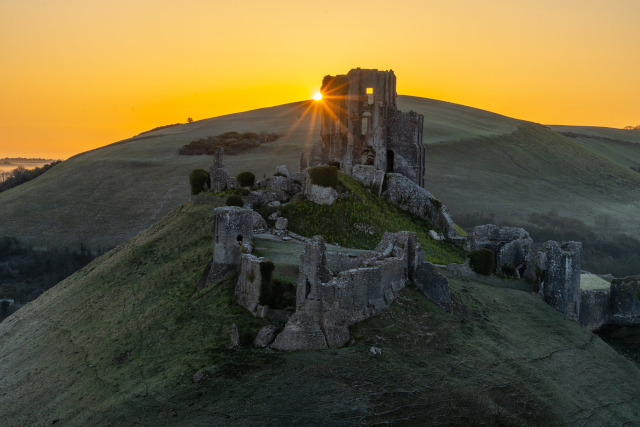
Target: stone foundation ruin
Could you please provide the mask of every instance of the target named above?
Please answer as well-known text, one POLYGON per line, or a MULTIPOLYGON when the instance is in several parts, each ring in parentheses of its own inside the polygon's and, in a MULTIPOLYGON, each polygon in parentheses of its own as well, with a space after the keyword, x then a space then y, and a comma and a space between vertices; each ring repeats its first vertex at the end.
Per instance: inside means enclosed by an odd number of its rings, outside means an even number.
POLYGON ((389 307, 396 295, 411 281, 428 297, 448 312, 452 306, 447 278, 437 272, 434 266, 426 261, 424 252, 414 233, 407 232, 394 233, 385 233, 381 241, 374 251, 357 256, 335 253, 327 253, 324 239, 317 235, 308 243, 301 257, 296 297, 296 312, 289 320, 282 333, 275 338, 272 348, 289 351, 298 350, 309 350, 342 347, 349 339, 349 326, 380 313, 389 307))
POLYGON ((240 272, 235 292, 239 303, 256 316, 286 323, 284 330, 276 337, 272 348, 284 350, 306 350, 341 347, 349 340, 349 326, 381 312, 388 308, 398 292, 411 282, 429 298, 447 311, 451 311, 452 305, 447 278, 439 273, 434 265, 426 261, 424 250, 418 242, 416 234, 411 232, 385 233, 375 250, 357 256, 339 253, 327 253, 324 238, 316 236, 308 242, 301 256, 295 303, 295 313, 270 307, 260 303, 262 288, 265 284, 262 266, 269 261, 251 254, 256 213, 250 209, 235 207, 220 207, 214 209, 214 240, 212 265, 208 277, 208 283, 216 282, 231 272, 240 272))

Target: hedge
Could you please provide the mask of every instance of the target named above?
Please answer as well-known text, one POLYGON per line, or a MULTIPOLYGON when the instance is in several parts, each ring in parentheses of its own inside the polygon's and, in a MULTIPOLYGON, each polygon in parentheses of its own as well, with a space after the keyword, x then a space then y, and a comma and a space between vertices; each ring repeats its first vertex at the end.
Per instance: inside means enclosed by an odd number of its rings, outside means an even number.
POLYGON ((206 170, 202 169, 195 169, 190 173, 189 178, 191 189, 191 194, 196 195, 203 191, 206 184, 210 184, 210 178, 209 174, 206 170))
POLYGON ((238 174, 236 178, 238 182, 241 187, 250 187, 254 186, 255 182, 255 175, 251 172, 240 172, 242 173, 238 174))
POLYGON ((490 250, 485 248, 469 252, 468 257, 470 261, 470 266, 474 272, 488 276, 492 274, 494 266, 495 261, 493 252, 490 250))
POLYGON ((239 195, 232 195, 228 197, 226 202, 227 206, 234 206, 243 207, 244 203, 241 196, 239 195))
POLYGON ((338 168, 334 166, 321 166, 317 167, 313 167, 308 170, 309 175, 311 184, 312 184, 324 187, 329 187, 337 189, 338 183, 338 168))

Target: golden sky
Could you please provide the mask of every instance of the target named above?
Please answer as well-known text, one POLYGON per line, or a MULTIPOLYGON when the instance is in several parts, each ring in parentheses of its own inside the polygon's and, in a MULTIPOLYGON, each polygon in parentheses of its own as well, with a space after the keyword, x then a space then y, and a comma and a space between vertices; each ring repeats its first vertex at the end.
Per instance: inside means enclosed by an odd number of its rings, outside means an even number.
POLYGON ((190 0, 0 0, 0 157, 15 156, 62 158, 119 140, 157 126, 220 115, 311 98, 319 88, 323 75, 347 73, 352 67, 393 69, 398 77, 398 93, 446 100, 540 123, 620 127, 640 124, 640 0, 423 0, 363 1, 341 0, 306 1, 190 0))

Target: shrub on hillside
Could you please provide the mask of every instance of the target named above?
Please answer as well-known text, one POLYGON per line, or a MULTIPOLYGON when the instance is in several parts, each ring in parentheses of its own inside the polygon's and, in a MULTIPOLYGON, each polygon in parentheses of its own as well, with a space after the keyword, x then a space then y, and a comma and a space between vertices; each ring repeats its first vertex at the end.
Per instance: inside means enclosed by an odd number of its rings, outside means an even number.
POLYGON ((209 185, 210 181, 210 177, 208 172, 203 169, 195 169, 190 173, 189 178, 191 189, 191 195, 197 195, 205 189, 205 185, 209 185))
POLYGON ((229 196, 226 201, 227 206, 234 206, 243 207, 244 203, 241 196, 239 195, 234 195, 236 194, 229 196))
POLYGON ((470 261, 470 266, 474 272, 484 275, 489 276, 492 274, 494 266, 495 261, 493 252, 488 249, 480 249, 469 252, 468 257, 470 261))
POLYGON ((516 269, 513 263, 507 263, 502 266, 502 273, 511 278, 516 278, 517 274, 516 269))
POLYGON ((233 194, 241 196, 247 196, 250 192, 247 188, 243 187, 239 187, 233 190, 233 194))
POLYGON ((309 175, 311 184, 312 184, 324 187, 329 187, 337 189, 338 183, 338 168, 334 166, 321 166, 317 167, 313 167, 308 170, 309 175))
POLYGON ((239 174, 238 174, 236 178, 236 179, 241 187, 253 187, 255 183, 255 175, 251 172, 243 172, 239 174))
POLYGON ((211 136, 193 141, 179 149, 178 154, 185 155, 213 155, 219 147, 223 147, 225 155, 236 155, 253 148, 257 147, 261 144, 275 141, 280 135, 273 133, 264 133, 258 134, 254 132, 246 132, 241 134, 232 130, 216 136, 211 136))
POLYGON ((295 287, 293 284, 280 281, 273 278, 273 272, 275 269, 275 264, 267 260, 260 263, 261 279, 259 300, 259 304, 267 306, 271 308, 280 310, 291 309, 295 308, 295 287))

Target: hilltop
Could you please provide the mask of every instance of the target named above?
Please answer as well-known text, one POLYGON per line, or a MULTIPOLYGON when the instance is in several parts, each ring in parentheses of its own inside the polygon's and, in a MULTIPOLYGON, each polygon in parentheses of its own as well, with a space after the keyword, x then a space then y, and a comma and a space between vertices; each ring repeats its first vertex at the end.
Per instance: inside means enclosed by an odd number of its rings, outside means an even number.
MULTIPOLYGON (((276 165, 287 164, 295 171, 301 149, 309 152, 312 143, 319 138, 319 117, 314 112, 313 100, 228 115, 164 128, 72 157, 38 179, 1 194, 0 228, 5 234, 39 246, 85 244, 92 248, 114 247, 147 228, 185 201, 189 191, 188 174, 193 168, 207 168, 211 161, 207 156, 179 156, 178 149, 194 140, 229 131, 273 132, 283 135, 278 140, 236 156, 226 156, 226 167, 232 175, 249 169, 260 178, 263 173, 274 174, 276 165)), ((483 211, 495 213, 497 218, 523 222, 533 213, 557 209, 560 214, 592 223, 596 215, 604 213, 623 223, 626 232, 637 233, 640 220, 636 213, 640 203, 640 174, 551 129, 474 108, 419 97, 398 96, 398 107, 404 111, 414 110, 425 115, 424 131, 427 154, 426 187, 455 212, 483 211)), ((635 146, 628 148, 634 153, 640 151, 635 146)))
MULTIPOLYGON (((234 277, 204 288, 198 288, 212 256, 212 205, 181 205, 149 229, 101 257, 56 286, 0 324, 0 408, 4 425, 201 425, 340 425, 396 423, 424 426, 424 420, 449 421, 454 414, 458 425, 476 425, 479 420, 496 422, 500 425, 621 425, 638 420, 640 369, 594 335, 529 293, 449 277, 454 313, 443 311, 414 288, 404 289, 387 312, 358 324, 350 330, 354 341, 344 348, 324 351, 286 353, 253 349, 248 343, 266 320, 254 317, 237 303, 233 295, 234 277), (231 324, 237 323, 244 345, 237 349, 228 349, 231 324), (375 344, 383 353, 374 356, 368 349, 375 344), (203 374, 196 383, 192 376, 202 369, 203 374)), ((266 257, 284 252, 266 243, 266 257)), ((301 251, 302 244, 287 248, 291 256, 301 251)))

